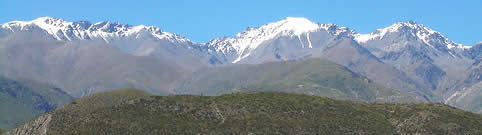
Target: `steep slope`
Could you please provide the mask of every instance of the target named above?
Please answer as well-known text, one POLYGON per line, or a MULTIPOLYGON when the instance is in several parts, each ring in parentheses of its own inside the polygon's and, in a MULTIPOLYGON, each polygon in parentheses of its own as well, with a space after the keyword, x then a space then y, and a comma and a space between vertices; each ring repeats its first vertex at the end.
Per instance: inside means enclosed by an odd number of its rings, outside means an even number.
POLYGON ((475 60, 475 64, 479 64, 482 59, 482 42, 479 43, 475 45, 470 47, 471 48, 466 49, 466 55, 471 58, 475 60))
POLYGON ((7 30, 12 32, 25 31, 42 31, 49 35, 53 38, 57 40, 70 40, 68 41, 77 40, 103 40, 107 42, 120 38, 127 37, 146 38, 149 34, 151 38, 155 38, 159 40, 163 39, 168 40, 172 42, 185 43, 192 42, 188 39, 180 36, 173 33, 165 32, 156 27, 150 26, 138 25, 140 26, 133 26, 125 24, 115 23, 107 21, 92 24, 86 21, 74 22, 70 22, 59 18, 47 17, 41 17, 31 21, 12 21, 2 25, 1 27, 7 30))
POLYGON ((102 41, 111 46, 118 48, 122 51, 135 56, 154 56, 166 59, 171 59, 181 65, 188 67, 194 68, 207 63, 206 61, 211 57, 203 55, 200 51, 199 45, 182 36, 176 34, 163 31, 159 27, 141 25, 137 26, 133 26, 126 24, 115 23, 107 21, 95 23, 95 24, 86 21, 74 22, 70 22, 62 19, 50 17, 43 17, 30 21, 13 21, 1 25, 0 29, 0 33, 9 34, 23 32, 30 32, 36 35, 45 37, 43 38, 61 41, 102 41))
POLYGON ((482 114, 482 81, 477 83, 469 86, 463 87, 459 90, 454 92, 446 101, 445 103, 454 106, 458 107, 462 109, 477 113, 482 114))
POLYGON ((182 76, 180 73, 191 70, 181 66, 174 61, 153 56, 134 56, 126 53, 102 41, 63 41, 47 40, 43 37, 33 32, 17 32, 12 34, 0 41, 0 73, 11 78, 27 78, 55 85, 61 88, 70 94, 76 97, 84 96, 92 93, 124 88, 141 88, 153 93, 167 95, 172 86, 174 86, 174 81, 182 76))
POLYGON ((410 21, 408 22, 404 22, 396 23, 390 26, 369 34, 357 34, 355 39, 373 54, 382 61, 391 65, 402 71, 414 80, 421 82, 430 91, 434 91, 435 94, 444 98, 444 100, 457 84, 461 80, 464 78, 463 74, 468 67, 472 64, 473 60, 465 56, 464 51, 466 47, 460 44, 455 43, 444 36, 442 34, 420 24, 410 21))
POLYGON ((467 55, 474 60, 470 68, 468 68, 464 82, 465 85, 468 86, 478 83, 482 81, 482 43, 480 43, 478 44, 473 46, 469 49, 467 51, 467 55))
POLYGON ((375 84, 372 80, 355 73, 344 67, 327 60, 317 59, 308 59, 308 60, 281 62, 273 62, 255 65, 237 65, 212 68, 198 71, 189 76, 176 91, 183 94, 219 95, 219 94, 243 91, 270 91, 300 93, 334 98, 339 99, 369 102, 409 102, 414 101, 407 94, 375 84))
POLYGON ((149 97, 136 90, 127 90, 90 96, 72 103, 41 116, 37 119, 27 123, 19 128, 12 130, 8 134, 34 133, 45 134, 265 134, 269 133, 290 134, 478 134, 482 133, 482 115, 467 112, 441 104, 368 104, 334 100, 314 96, 280 93, 241 93, 224 95, 216 97, 188 96, 153 96, 149 97), (114 101, 108 104, 99 105, 97 101, 92 99, 98 99, 114 101), (39 120, 47 120, 44 122, 35 122, 39 120))
POLYGON ((73 98, 66 93, 59 89, 50 85, 48 85, 29 80, 13 80, 5 78, 0 76, 0 109, 0 128, 6 129, 9 128, 13 128, 20 125, 25 121, 29 120, 44 112, 54 109, 58 106, 71 101, 73 98))
POLYGON ((478 44, 473 46, 469 49, 466 50, 467 55, 475 61, 469 69, 465 73, 465 79, 458 84, 455 88, 456 89, 447 99, 445 103, 452 105, 471 111, 478 113, 482 113, 482 62, 481 64, 482 56, 482 44, 478 44))

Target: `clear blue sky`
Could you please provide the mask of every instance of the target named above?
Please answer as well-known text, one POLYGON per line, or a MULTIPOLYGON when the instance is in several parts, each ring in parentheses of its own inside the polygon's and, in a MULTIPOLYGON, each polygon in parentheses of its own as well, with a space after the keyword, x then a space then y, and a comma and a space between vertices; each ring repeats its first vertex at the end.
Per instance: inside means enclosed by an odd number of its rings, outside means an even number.
POLYGON ((38 17, 47 16, 62 18, 71 21, 85 20, 95 22, 107 20, 134 25, 142 24, 157 26, 166 31, 180 34, 197 42, 205 42, 215 37, 232 36, 248 27, 254 27, 271 22, 277 21, 289 16, 305 17, 315 22, 324 23, 334 23, 354 29, 361 33, 368 33, 380 28, 388 26, 395 22, 413 20, 440 32, 452 40, 468 45, 472 45, 482 40, 482 0, 375 0, 288 0, 284 1, 278 0, 171 0, 51 0, 0 0, 0 23, 16 20, 31 20, 38 17))

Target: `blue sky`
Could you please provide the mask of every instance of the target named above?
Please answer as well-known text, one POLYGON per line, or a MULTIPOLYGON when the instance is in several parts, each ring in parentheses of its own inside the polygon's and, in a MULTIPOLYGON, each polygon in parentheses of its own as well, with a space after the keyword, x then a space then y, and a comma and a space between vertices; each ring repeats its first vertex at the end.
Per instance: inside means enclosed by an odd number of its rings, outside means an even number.
POLYGON ((254 27, 271 22, 277 21, 289 16, 305 17, 315 22, 324 23, 333 23, 351 28, 361 33, 368 33, 380 28, 388 26, 395 22, 413 20, 440 32, 455 42, 471 45, 482 40, 482 0, 464 0, 463 2, 451 0, 328 0, 246 0, 238 0, 234 1, 222 0, 71 0, 0 0, 0 23, 16 20, 30 20, 44 16, 49 16, 61 18, 71 21, 85 20, 95 22, 107 20, 134 25, 144 24, 157 26, 166 31, 180 34, 197 42, 205 42, 216 37, 232 36, 248 27, 254 27))

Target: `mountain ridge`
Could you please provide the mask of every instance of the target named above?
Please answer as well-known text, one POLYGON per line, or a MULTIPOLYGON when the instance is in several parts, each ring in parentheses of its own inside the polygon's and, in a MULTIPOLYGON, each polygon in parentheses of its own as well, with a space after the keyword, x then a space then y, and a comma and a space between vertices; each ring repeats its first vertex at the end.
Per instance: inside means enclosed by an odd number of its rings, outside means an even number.
POLYGON ((155 38, 160 39, 168 39, 172 41, 187 42, 192 42, 188 39, 183 37, 176 34, 163 31, 158 28, 159 27, 140 25, 134 26, 127 24, 121 24, 117 22, 104 21, 98 22, 93 24, 87 21, 70 22, 60 18, 48 17, 41 17, 30 21, 13 21, 5 23, 0 27, 8 29, 13 32, 17 31, 28 30, 28 28, 35 25, 41 28, 51 35, 57 40, 66 40, 70 41, 75 40, 87 40, 100 39, 109 42, 110 39, 118 37, 124 37, 129 36, 134 34, 138 34, 143 31, 150 32, 155 38))
MULTIPOLYGON (((443 43, 438 47, 446 48, 450 50, 457 49, 463 50, 470 49, 471 47, 456 43, 450 40, 440 33, 413 21, 394 23, 390 26, 378 29, 374 32, 365 34, 359 33, 352 29, 334 24, 330 23, 326 24, 317 23, 302 17, 287 17, 279 21, 269 23, 258 27, 250 28, 238 33, 233 37, 216 38, 204 43, 197 43, 177 34, 163 31, 159 27, 142 25, 132 26, 128 24, 114 23, 107 21, 98 22, 93 24, 87 21, 70 22, 60 18, 48 17, 42 17, 29 21, 13 21, 2 24, 0 27, 11 32, 29 30, 30 27, 39 27, 45 31, 56 40, 65 40, 69 41, 78 40, 103 40, 107 43, 117 38, 127 37, 131 37, 136 39, 147 34, 154 40, 167 40, 175 44, 182 44, 190 49, 199 49, 205 51, 203 55, 213 55, 218 57, 223 63, 237 63, 250 55, 252 51, 259 47, 263 43, 280 36, 296 37, 299 41, 302 48, 313 48, 312 42, 310 34, 311 33, 323 30, 336 37, 340 36, 353 39, 361 44, 371 40, 384 38, 386 33, 400 31, 406 31, 423 41, 427 45, 435 48, 434 44, 443 43), (435 40, 430 40, 430 38, 435 38, 435 40)), ((153 51, 152 47, 136 53, 139 55, 148 55, 153 51)))
POLYGON ((410 21, 406 22, 397 22, 393 24, 390 26, 384 28, 378 29, 374 32, 365 34, 358 33, 355 35, 355 39, 360 43, 366 42, 369 40, 377 39, 382 39, 387 34, 385 33, 400 31, 405 31, 415 35, 425 43, 428 45, 432 46, 430 42, 427 38, 431 37, 435 37, 439 38, 445 43, 446 43, 448 48, 450 49, 455 47, 460 48, 466 48, 461 44, 455 43, 444 36, 439 32, 425 26, 425 25, 421 24, 417 24, 417 23, 413 21, 410 21))
MULTIPOLYGON (((112 24, 116 27, 120 27, 119 30, 137 28, 134 30, 144 29, 154 29, 151 31, 157 32, 164 33, 168 35, 185 41, 190 42, 197 43, 175 33, 172 33, 161 30, 159 27, 153 26, 138 25, 134 26, 127 24, 122 24, 118 22, 102 21, 96 23, 92 23, 88 21, 81 21, 71 22, 64 19, 60 18, 46 16, 44 17, 40 17, 30 21, 10 21, 1 25, 2 28, 7 28, 12 31, 15 31, 14 27, 19 27, 24 28, 25 26, 34 24, 41 27, 48 32, 53 35, 58 31, 55 30, 62 30, 57 28, 52 28, 52 26, 40 26, 43 25, 58 25, 58 27, 62 27, 75 26, 75 28, 98 30, 100 28, 105 28, 99 30, 107 30, 112 32, 112 29, 104 29, 112 24)), ((353 32, 354 36, 367 36, 370 34, 376 33, 380 30, 388 29, 392 29, 398 26, 422 27, 422 29, 429 31, 432 33, 441 34, 440 32, 431 29, 422 24, 418 24, 414 21, 400 22, 396 22, 389 26, 382 28, 376 29, 377 31, 369 33, 360 33, 350 28, 331 23, 321 23, 313 22, 303 17, 286 17, 284 19, 266 24, 258 27, 248 27, 248 29, 242 32, 237 33, 235 37, 237 37, 246 32, 255 29, 261 28, 265 26, 271 25, 275 25, 286 24, 296 28, 292 28, 286 27, 282 28, 285 30, 294 32, 295 35, 299 35, 303 33, 315 31, 322 28, 326 30, 330 29, 339 30, 334 33, 339 34, 346 31, 353 32), (306 26, 299 26, 304 25, 306 26)), ((208 44, 208 43, 218 39, 224 39, 219 37, 210 40, 204 43, 198 43, 201 44, 208 44)), ((363 42, 366 40, 361 37, 356 41, 363 42)), ((66 39, 56 36, 56 40, 61 40, 66 39)), ((73 40, 76 38, 70 38, 70 37, 66 40, 73 40)), ((81 39, 86 40, 89 38, 78 38, 81 39)), ((453 44, 459 45, 463 45, 456 43, 453 44)), ((223 38, 229 38, 228 36, 223 38)), ((159 36, 163 38, 165 37, 159 36)))

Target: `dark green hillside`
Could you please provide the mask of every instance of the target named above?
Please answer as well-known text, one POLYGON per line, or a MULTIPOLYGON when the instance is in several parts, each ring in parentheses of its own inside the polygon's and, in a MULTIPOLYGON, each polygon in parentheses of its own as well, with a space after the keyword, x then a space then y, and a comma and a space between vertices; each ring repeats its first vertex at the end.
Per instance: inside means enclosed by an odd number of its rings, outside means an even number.
MULTIPOLYGON (((107 93, 100 93, 83 98, 43 115, 37 119, 48 118, 47 134, 155 134, 371 134, 467 134, 482 134, 482 115, 472 113, 441 104, 373 104, 334 100, 327 98, 298 94, 276 93, 237 93, 213 97, 180 95, 176 96, 150 96, 142 91, 129 89, 107 93)), ((33 121, 15 131, 43 130, 33 121)))
POLYGON ((37 115, 53 109, 57 106, 71 101, 73 98, 66 93, 57 88, 47 85, 39 83, 33 81, 23 80, 18 81, 0 77, 0 109, 0 128, 12 128, 17 126, 21 124, 25 121, 33 118, 37 115))
POLYGON ((359 75, 342 66, 326 60, 320 59, 307 59, 309 60, 284 62, 275 62, 256 65, 240 65, 224 67, 220 67, 203 70, 195 73, 190 78, 186 80, 178 91, 180 93, 191 93, 207 95, 219 95, 224 93, 239 92, 251 92, 255 91, 270 92, 292 92, 327 97, 338 99, 359 101, 372 102, 376 101, 387 102, 391 102, 395 101, 400 102, 414 101, 405 94, 376 84, 367 78, 359 75))

